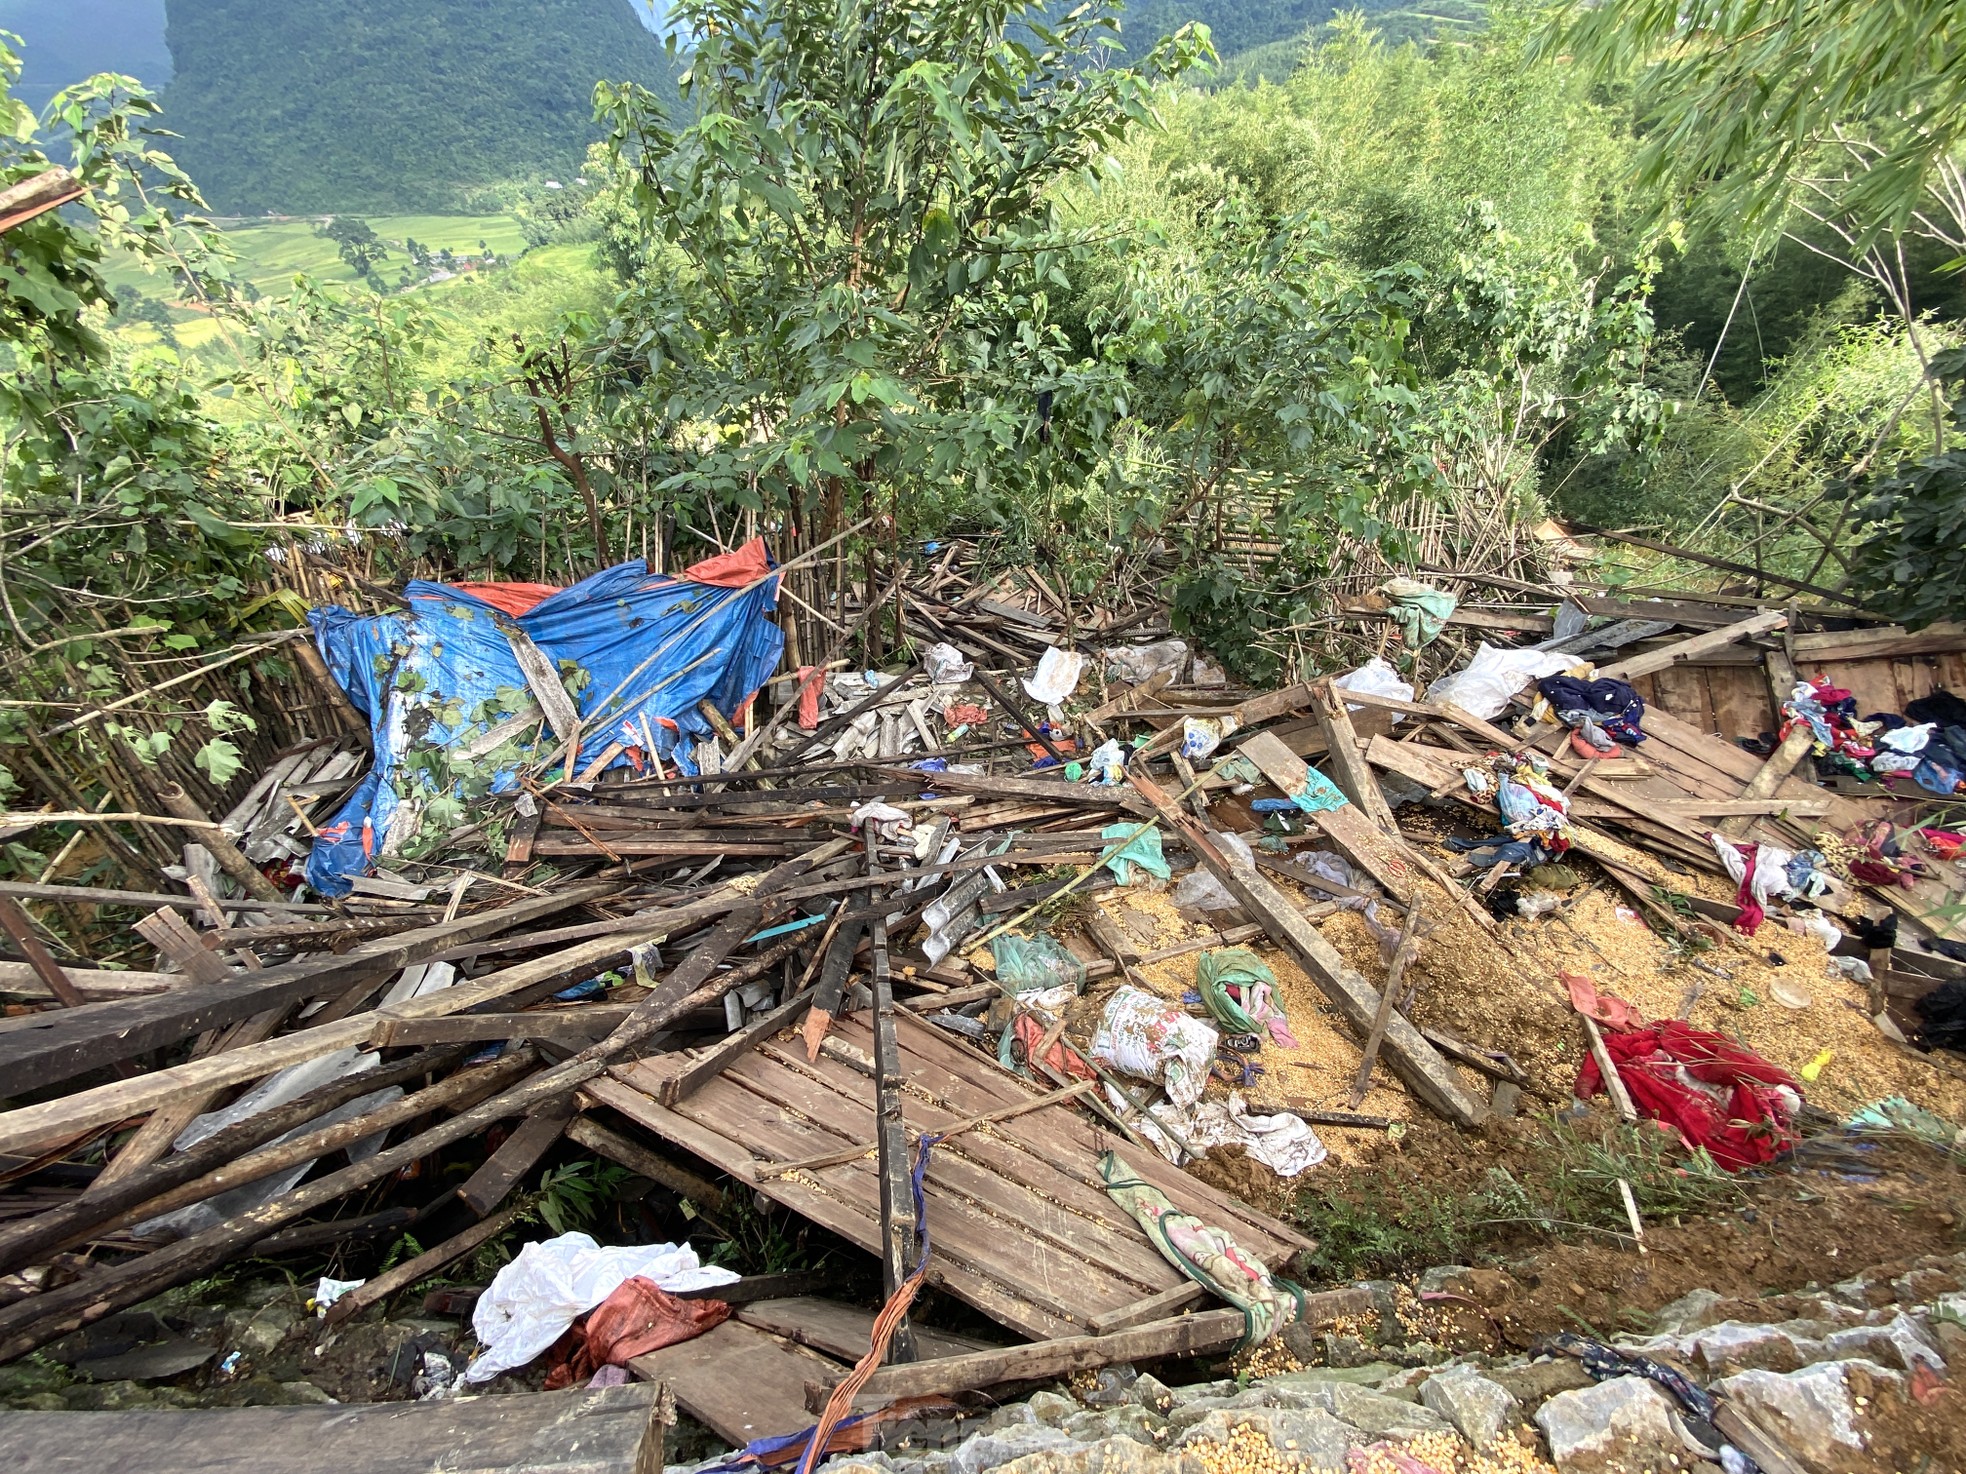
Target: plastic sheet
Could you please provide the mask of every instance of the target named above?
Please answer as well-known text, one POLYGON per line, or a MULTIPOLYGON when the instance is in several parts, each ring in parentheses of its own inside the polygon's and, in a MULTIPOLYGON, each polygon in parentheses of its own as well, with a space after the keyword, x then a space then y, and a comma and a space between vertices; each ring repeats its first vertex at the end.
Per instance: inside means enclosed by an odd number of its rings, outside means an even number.
POLYGON ((1576 657, 1528 649, 1504 649, 1483 642, 1467 667, 1434 683, 1427 692, 1429 702, 1454 704, 1485 720, 1499 716, 1526 681, 1562 672, 1576 663, 1576 657))
POLYGON ((938 643, 928 648, 925 659, 927 673, 931 682, 940 685, 962 684, 972 678, 974 667, 955 647, 946 643, 938 643))
POLYGON ((581 720, 576 769, 614 744, 654 753, 690 773, 695 745, 713 732, 697 706, 705 700, 733 718, 777 665, 784 638, 767 614, 775 608, 776 589, 761 540, 746 548, 696 565, 681 577, 652 573, 641 559, 617 565, 537 602, 518 617, 466 588, 417 580, 407 585, 408 612, 363 617, 335 605, 309 612, 317 644, 331 674, 371 723, 376 765, 321 833, 307 861, 307 882, 322 895, 345 895, 352 875, 368 872, 378 855, 408 847, 424 825, 436 831, 460 818, 465 800, 513 788, 520 767, 551 760, 563 743, 539 723, 539 706, 509 636, 521 633, 552 664, 581 720))
POLYGON ((552 1345, 577 1318, 603 1302, 630 1276, 644 1276, 669 1293, 726 1285, 740 1278, 729 1270, 702 1265, 688 1243, 603 1248, 586 1233, 571 1233, 526 1245, 514 1260, 501 1268, 473 1310, 473 1330, 484 1349, 463 1374, 465 1382, 481 1383, 528 1362, 552 1345))
POLYGON ((1045 651, 1033 676, 1022 680, 1024 688, 1031 698, 1046 705, 1056 705, 1068 699, 1077 688, 1085 663, 1085 654, 1051 647, 1045 651))
POLYGON ((1015 993, 1069 986, 1075 991, 1084 984, 1085 966, 1051 935, 1042 933, 1029 938, 1007 933, 990 942, 997 981, 1015 993))
POLYGON ((1135 865, 1162 881, 1171 879, 1171 868, 1163 855, 1159 829, 1123 821, 1102 829, 1101 838, 1110 842, 1120 840, 1132 835, 1132 839, 1104 862, 1112 871, 1121 886, 1132 884, 1132 870, 1135 865))
POLYGON ((1173 680, 1178 680, 1190 657, 1190 648, 1186 642, 1178 638, 1171 638, 1149 644, 1110 648, 1103 652, 1104 669, 1108 678, 1139 685, 1165 670, 1173 680))
MULTIPOLYGON (((1408 701, 1413 700, 1415 692, 1413 684, 1401 677, 1391 663, 1381 657, 1375 657, 1364 665, 1333 680, 1332 685, 1339 690, 1354 691, 1408 701)), ((1355 712, 1364 709, 1358 706, 1348 706, 1348 711, 1355 712)))

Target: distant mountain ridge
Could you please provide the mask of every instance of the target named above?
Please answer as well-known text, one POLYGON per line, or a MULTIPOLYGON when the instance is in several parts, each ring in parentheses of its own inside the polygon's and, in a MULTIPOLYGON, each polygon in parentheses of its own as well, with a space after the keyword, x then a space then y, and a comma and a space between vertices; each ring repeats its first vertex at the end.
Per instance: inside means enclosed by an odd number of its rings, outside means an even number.
POLYGON ((178 72, 164 100, 168 125, 183 136, 177 155, 221 213, 370 213, 470 209, 488 185, 576 170, 596 131, 591 119, 592 88, 601 78, 634 81, 673 95, 675 78, 662 44, 621 0, 227 0, 168 0, 168 39, 178 72))
POLYGON ((39 113, 54 93, 100 71, 133 75, 156 91, 172 79, 172 61, 165 39, 165 0, 0 0, 0 28, 22 37, 23 75, 15 94, 39 113))

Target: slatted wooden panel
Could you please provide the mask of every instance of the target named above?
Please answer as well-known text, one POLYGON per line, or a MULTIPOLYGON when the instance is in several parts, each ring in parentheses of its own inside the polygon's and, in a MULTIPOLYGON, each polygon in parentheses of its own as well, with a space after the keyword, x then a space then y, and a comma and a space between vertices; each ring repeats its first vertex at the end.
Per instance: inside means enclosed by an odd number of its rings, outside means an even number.
MULTIPOLYGON (((1037 1340, 1085 1333, 1091 1319, 1175 1287, 1183 1278, 1104 1192, 1097 1166, 1104 1151, 1115 1149, 1136 1173, 1159 1186, 1176 1205, 1230 1231, 1246 1250, 1273 1267, 1311 1243, 1286 1225, 1187 1176, 1147 1150, 1124 1143, 1068 1102, 965 1133, 934 1151, 925 1183, 933 1250, 929 1279, 1019 1333, 1037 1340)), ((808 1065, 801 1047, 766 1043, 671 1110, 653 1099, 664 1077, 687 1064, 685 1059, 660 1057, 627 1065, 589 1086, 591 1096, 872 1253, 880 1249, 878 1181, 874 1156, 789 1177, 763 1176, 766 1165, 806 1159, 874 1140, 874 1084, 864 1068, 827 1055, 808 1065)), ((914 1019, 902 1019, 897 1032, 908 1083, 904 1111, 911 1132, 943 1128, 966 1117, 1000 1109, 1041 1093, 983 1054, 914 1019)), ((871 1030, 858 1018, 845 1018, 832 1031, 849 1054, 871 1051, 871 1030)))
MULTIPOLYGON (((1776 730, 1778 720, 1764 667, 1758 664, 1687 664, 1641 678, 1632 684, 1645 701, 1703 732, 1734 740, 1776 730)), ((1852 691, 1861 714, 1903 711, 1907 703, 1944 689, 1966 696, 1966 654, 1950 652, 1905 658, 1803 663, 1798 672, 1803 679, 1823 675, 1834 685, 1852 691)))

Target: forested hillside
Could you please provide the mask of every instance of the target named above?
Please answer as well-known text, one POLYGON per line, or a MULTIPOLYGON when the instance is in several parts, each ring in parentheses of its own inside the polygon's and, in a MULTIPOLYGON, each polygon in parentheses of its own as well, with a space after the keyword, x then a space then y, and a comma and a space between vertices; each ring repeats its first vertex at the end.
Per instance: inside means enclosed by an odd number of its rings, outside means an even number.
POLYGON ((596 132, 591 123, 592 88, 601 78, 637 82, 673 96, 672 70, 661 45, 622 0, 292 0, 273 6, 257 0, 171 0, 168 37, 178 72, 166 99, 172 128, 184 137, 177 151, 216 209, 224 213, 401 212, 481 206, 486 186, 576 169, 596 132))
POLYGON ((160 88, 171 79, 172 61, 165 39, 165 0, 0 0, 0 28, 22 36, 24 69, 16 96, 36 111, 41 110, 56 91, 102 71, 134 75, 151 88, 160 88))

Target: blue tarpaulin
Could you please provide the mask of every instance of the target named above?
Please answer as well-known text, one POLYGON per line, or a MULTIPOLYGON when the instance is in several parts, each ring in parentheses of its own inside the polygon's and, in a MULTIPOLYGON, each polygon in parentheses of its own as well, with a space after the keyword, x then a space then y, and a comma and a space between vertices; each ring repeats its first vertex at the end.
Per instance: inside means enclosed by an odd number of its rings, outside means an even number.
POLYGON ((372 725, 375 768, 317 838, 306 867, 308 884, 324 895, 339 895, 383 853, 414 855, 421 835, 442 835, 464 824, 471 800, 516 787, 521 770, 538 767, 543 778, 587 767, 613 744, 645 756, 650 742, 664 763, 694 773, 693 748, 712 729, 697 707, 704 699, 732 718, 778 666, 784 638, 773 620, 777 588, 761 541, 675 575, 653 573, 642 560, 620 564, 522 608, 532 593, 515 599, 508 586, 451 585, 414 580, 406 589, 408 612, 365 616, 331 605, 308 615, 329 671, 372 725), (516 629, 552 662, 581 717, 577 755, 546 725, 509 639, 516 629))

